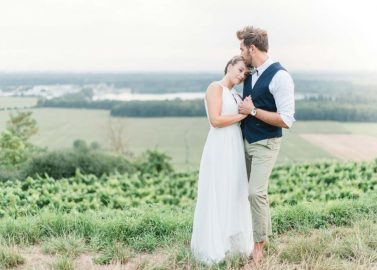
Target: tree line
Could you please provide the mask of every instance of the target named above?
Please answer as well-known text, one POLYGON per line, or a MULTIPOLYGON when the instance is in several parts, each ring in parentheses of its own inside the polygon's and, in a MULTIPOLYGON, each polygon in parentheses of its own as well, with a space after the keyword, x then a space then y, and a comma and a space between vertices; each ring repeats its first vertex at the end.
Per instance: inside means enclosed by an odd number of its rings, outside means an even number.
MULTIPOLYGON (((178 99, 174 100, 152 101, 112 101, 108 100, 100 101, 78 100, 51 99, 53 100, 39 100, 37 106, 38 107, 80 108, 87 109, 100 109, 109 110, 112 116, 119 117, 202 117, 206 116, 205 106, 203 100, 199 99, 195 100, 184 100, 178 99)), ((348 102, 329 99, 313 98, 306 100, 300 100, 296 101, 296 109, 295 118, 298 120, 325 120, 342 121, 377 122, 377 108, 374 104, 360 103, 353 104, 348 102)))

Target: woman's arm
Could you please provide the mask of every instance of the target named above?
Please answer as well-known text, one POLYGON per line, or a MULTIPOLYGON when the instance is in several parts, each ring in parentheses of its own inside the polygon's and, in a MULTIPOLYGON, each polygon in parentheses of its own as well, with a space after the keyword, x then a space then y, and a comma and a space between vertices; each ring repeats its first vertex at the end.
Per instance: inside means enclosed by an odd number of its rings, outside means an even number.
POLYGON ((213 127, 219 128, 228 126, 241 121, 248 116, 240 114, 221 116, 222 104, 222 92, 223 90, 221 86, 213 82, 208 88, 205 96, 207 103, 209 118, 210 122, 213 127))

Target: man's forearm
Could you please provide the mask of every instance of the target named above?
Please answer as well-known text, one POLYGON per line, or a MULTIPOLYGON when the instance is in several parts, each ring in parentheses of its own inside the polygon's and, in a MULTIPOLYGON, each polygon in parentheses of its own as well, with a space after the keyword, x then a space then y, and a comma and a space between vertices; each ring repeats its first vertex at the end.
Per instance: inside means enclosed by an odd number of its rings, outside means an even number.
POLYGON ((279 113, 275 112, 271 112, 264 110, 260 109, 256 109, 256 113, 257 112, 255 117, 262 121, 267 123, 271 125, 283 128, 288 128, 288 127, 283 120, 279 113))

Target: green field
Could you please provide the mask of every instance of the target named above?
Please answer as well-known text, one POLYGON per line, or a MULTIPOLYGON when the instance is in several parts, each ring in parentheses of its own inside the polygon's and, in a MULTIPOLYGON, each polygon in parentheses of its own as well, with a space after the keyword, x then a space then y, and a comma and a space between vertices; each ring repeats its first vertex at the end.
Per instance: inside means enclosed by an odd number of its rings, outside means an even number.
MULTIPOLYGON (((32 140, 35 144, 53 149, 70 147, 75 139, 83 139, 89 142, 96 141, 101 144, 102 149, 111 150, 110 135, 110 124, 117 133, 119 127, 123 127, 122 139, 126 144, 128 150, 136 154, 140 153, 148 149, 160 149, 168 153, 173 159, 174 165, 183 169, 192 168, 197 169, 209 127, 207 118, 169 118, 111 118, 108 111, 102 110, 60 109, 33 109, 33 117, 38 121, 39 132, 32 140)), ((362 134, 377 137, 377 123, 348 123, 316 121, 295 122, 293 129, 285 131, 282 147, 277 163, 308 162, 336 158, 321 148, 301 138, 299 134, 306 133, 349 134, 362 134)), ((9 116, 9 111, 0 111, 0 130, 4 129, 5 123, 9 116)))
MULTIPOLYGON (((296 122, 292 129, 285 132, 282 148, 278 162, 289 166, 276 166, 272 172, 269 190, 273 229, 273 235, 266 247, 266 259, 259 268, 252 267, 243 257, 228 257, 224 262, 211 268, 206 267, 195 260, 190 250, 190 242, 197 186, 198 164, 209 127, 207 118, 111 118, 108 111, 68 109, 33 109, 33 116, 38 122, 39 132, 33 139, 33 143, 53 149, 71 147, 74 140, 83 139, 89 142, 98 141, 104 150, 111 150, 110 135, 111 125, 115 133, 123 126, 122 138, 129 150, 137 154, 149 149, 158 148, 172 156, 174 165, 180 169, 192 168, 196 171, 168 172, 146 171, 140 170, 133 174, 87 175, 79 171, 73 176, 56 179, 46 176, 30 177, 22 181, 0 182, 0 269, 199 269, 377 269, 377 196, 377 160, 366 162, 316 162, 325 159, 336 159, 329 152, 303 138, 301 134, 322 135, 321 145, 330 136, 349 140, 353 149, 359 151, 359 141, 366 142, 365 149, 369 149, 377 136, 377 123, 296 122), (312 164, 291 165, 304 162, 312 164)), ((4 130, 10 111, 4 109, 0 114, 0 132, 4 130)))

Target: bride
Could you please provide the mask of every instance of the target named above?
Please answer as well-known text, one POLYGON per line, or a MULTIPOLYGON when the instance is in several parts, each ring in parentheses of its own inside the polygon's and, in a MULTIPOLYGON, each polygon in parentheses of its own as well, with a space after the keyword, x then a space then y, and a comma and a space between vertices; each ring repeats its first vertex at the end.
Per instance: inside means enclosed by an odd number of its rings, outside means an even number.
POLYGON ((219 263, 224 260, 226 256, 239 255, 250 256, 253 246, 252 225, 250 207, 248 199, 248 184, 242 136, 239 124, 246 116, 238 113, 238 106, 242 100, 233 87, 238 84, 242 83, 248 70, 241 56, 235 56, 227 63, 224 76, 221 81, 210 83, 205 96, 205 106, 210 124, 210 128, 203 152, 200 165, 197 202, 195 210, 191 243, 191 248, 195 258, 207 264, 219 263))

